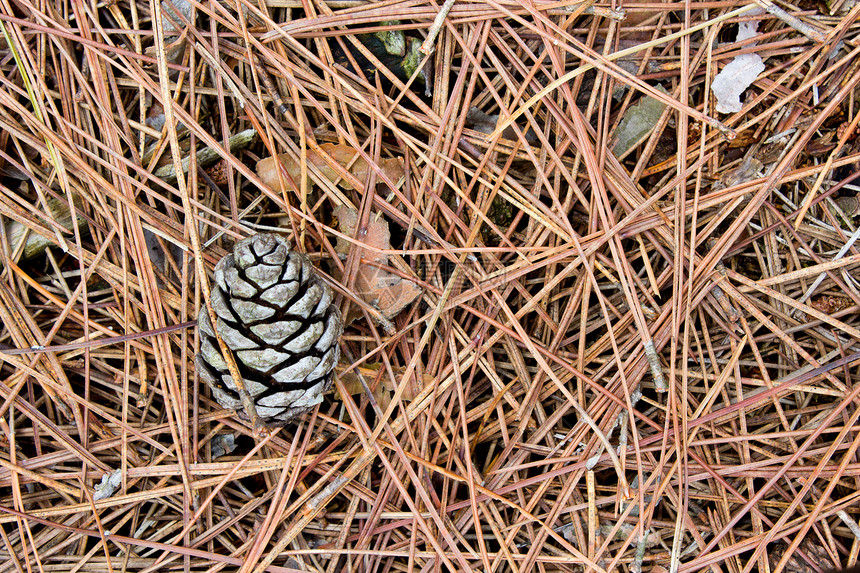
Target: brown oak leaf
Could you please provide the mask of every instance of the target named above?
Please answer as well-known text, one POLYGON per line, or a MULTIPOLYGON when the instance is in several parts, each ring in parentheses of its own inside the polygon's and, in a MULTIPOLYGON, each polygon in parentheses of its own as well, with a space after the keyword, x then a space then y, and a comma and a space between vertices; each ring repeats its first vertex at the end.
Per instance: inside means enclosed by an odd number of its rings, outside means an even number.
MULTIPOLYGON (((359 266, 354 285, 356 294, 365 301, 377 308, 386 319, 392 319, 420 296, 421 290, 415 283, 404 279, 398 275, 376 266, 363 264, 359 266)), ((365 236, 361 242, 369 248, 354 247, 355 243, 339 239, 335 250, 345 258, 352 248, 360 248, 360 257, 382 265, 388 265, 389 256, 377 250, 391 250, 388 221, 371 215, 365 236)), ((343 205, 334 209, 334 214, 338 218, 340 230, 346 235, 355 237, 358 223, 358 212, 343 205)))
MULTIPOLYGON (((351 174, 360 182, 364 183, 367 179, 369 170, 369 163, 358 155, 358 151, 348 145, 327 143, 319 146, 322 151, 351 174)), ((326 158, 311 149, 307 149, 307 162, 309 166, 313 166, 325 177, 333 183, 340 180, 339 185, 348 190, 354 189, 348 181, 341 179, 339 173, 327 163, 326 158)), ((275 161, 273 157, 269 157, 257 162, 257 174, 267 186, 276 190, 280 188, 280 183, 275 161)), ((383 172, 396 186, 404 176, 404 167, 401 158, 382 158, 379 162, 379 166, 383 172)), ((296 186, 301 186, 301 163, 293 160, 289 154, 284 153, 278 156, 296 186)), ((307 187, 312 189, 313 183, 308 174, 307 187)), ((285 184, 290 185, 287 179, 285 184)))
MULTIPOLYGON (((346 373, 339 373, 339 378, 346 392, 352 395, 359 395, 365 392, 359 373, 364 379, 364 383, 371 385, 383 367, 381 363, 366 364, 346 373)), ((402 384, 403 377, 407 368, 402 366, 393 368, 397 381, 392 381, 387 374, 383 374, 379 384, 372 391, 375 399, 383 411, 387 408, 391 401, 392 396, 396 392, 398 384, 402 384)), ((423 388, 432 384, 434 380, 433 376, 425 373, 420 378, 420 384, 416 376, 412 376, 405 384, 407 385, 401 395, 401 399, 408 403, 420 394, 423 388)))

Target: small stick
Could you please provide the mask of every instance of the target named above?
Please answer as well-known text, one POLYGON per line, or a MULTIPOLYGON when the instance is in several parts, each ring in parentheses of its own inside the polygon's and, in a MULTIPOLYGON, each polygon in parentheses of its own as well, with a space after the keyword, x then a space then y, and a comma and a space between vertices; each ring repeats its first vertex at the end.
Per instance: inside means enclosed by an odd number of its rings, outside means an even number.
POLYGON ((770 0, 755 0, 763 9, 800 33, 817 43, 823 43, 827 41, 827 36, 788 12, 776 5, 770 0))
MULTIPOLYGON (((228 141, 227 147, 231 153, 235 154, 251 145, 257 141, 258 135, 256 130, 252 128, 243 131, 230 137, 228 141)), ((196 162, 197 166, 205 169, 225 157, 220 152, 211 147, 206 147, 196 151, 196 162)), ((176 182, 177 176, 176 170, 174 164, 167 164, 157 169, 154 174, 157 178, 163 179, 168 184, 176 182)), ((190 153, 181 159, 181 166, 184 174, 187 174, 191 160, 190 153)))
POLYGON ((661 393, 668 391, 668 386, 663 372, 662 365, 654 344, 653 339, 649 338, 643 343, 644 352, 647 358, 654 381, 656 391, 661 393))
POLYGON ((147 364, 142 350, 135 347, 134 349, 138 364, 140 380, 140 385, 137 403, 138 407, 144 407, 147 402, 147 397, 149 392, 148 383, 147 364))
POLYGON ((435 48, 434 43, 444 23, 445 18, 454 4, 454 0, 446 0, 430 28, 427 37, 418 50, 425 55, 429 55, 434 52, 435 48))
POLYGON ((272 77, 265 68, 257 56, 253 55, 252 63, 256 69, 261 82, 264 88, 272 99, 276 108, 283 116, 287 116, 289 110, 287 106, 284 102, 277 87, 276 86, 272 77))
MULTIPOLYGON (((733 328, 737 329, 740 319, 740 313, 726 296, 719 284, 714 284, 712 292, 717 300, 733 328)), ((723 281, 727 276, 727 270, 722 261, 717 261, 715 268, 721 276, 723 281)), ((709 239, 707 242, 708 247, 711 249, 715 248, 717 242, 713 239, 709 239)))
POLYGON ((630 570, 635 573, 641 573, 642 569, 642 564, 647 547, 646 543, 651 529, 645 529, 640 538, 636 549, 633 561, 630 566, 630 570))
POLYGON ((597 537, 599 530, 599 524, 596 505, 596 497, 595 476, 592 470, 586 471, 586 482, 588 501, 588 508, 587 512, 588 524, 588 551, 587 556, 594 560, 597 546, 597 537))
MULTIPOLYGON (((626 10, 622 9, 613 9, 590 5, 583 9, 581 13, 586 15, 590 15, 612 19, 618 21, 623 21, 626 17, 626 10)), ((574 13, 580 10, 583 2, 576 3, 564 6, 563 11, 570 13, 574 13)))
POLYGON ((583 12, 584 14, 607 18, 619 21, 623 21, 626 17, 626 10, 622 9, 612 9, 596 6, 588 6, 583 12))

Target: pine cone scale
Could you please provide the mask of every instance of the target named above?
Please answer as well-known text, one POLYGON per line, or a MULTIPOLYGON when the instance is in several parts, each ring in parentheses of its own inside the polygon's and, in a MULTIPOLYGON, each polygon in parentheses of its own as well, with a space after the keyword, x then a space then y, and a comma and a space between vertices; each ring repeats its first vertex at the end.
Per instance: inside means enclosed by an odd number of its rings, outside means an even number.
POLYGON ((246 278, 260 289, 265 289, 274 285, 281 279, 281 274, 284 269, 280 266, 259 264, 246 271, 246 278))
POLYGON ((248 324, 273 318, 276 313, 276 309, 266 306, 251 301, 234 299, 232 302, 233 309, 244 324, 248 324))
POLYGON ((290 300, 296 295, 298 287, 296 282, 292 282, 284 284, 279 284, 269 288, 260 296, 260 300, 273 305, 280 309, 285 307, 290 300))
POLYGON ((302 385, 305 377, 315 379, 306 374, 314 371, 321 361, 318 357, 305 357, 290 365, 274 373, 272 376, 276 381, 294 386, 302 385))
POLYGON ((256 343, 231 324, 219 318, 218 321, 218 329, 225 341, 228 341, 228 346, 234 351, 250 349, 259 347, 256 343))
POLYGON ((235 268, 230 268, 220 273, 216 270, 216 281, 220 289, 227 290, 227 280, 231 284, 230 290, 238 296, 249 298, 258 295, 258 290, 252 284, 242 279, 238 272, 235 268))
POLYGON ((267 344, 273 345, 277 345, 281 344, 298 331, 301 327, 303 323, 293 320, 291 321, 281 321, 270 323, 263 323, 250 327, 250 331, 262 341, 267 344))

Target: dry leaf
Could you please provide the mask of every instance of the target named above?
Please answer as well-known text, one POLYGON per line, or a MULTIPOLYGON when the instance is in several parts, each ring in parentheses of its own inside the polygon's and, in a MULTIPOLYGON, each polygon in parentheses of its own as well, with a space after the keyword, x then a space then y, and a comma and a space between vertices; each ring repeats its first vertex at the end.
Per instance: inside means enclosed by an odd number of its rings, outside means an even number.
MULTIPOLYGON (((759 141, 762 138, 756 134, 755 130, 751 129, 746 129, 737 135, 734 140, 728 142, 728 147, 731 149, 745 149, 749 148, 759 141)), ((696 137, 701 136, 701 130, 698 124, 694 124, 697 129, 696 137)), ((694 140, 690 139, 690 143, 692 144, 694 140)))
MULTIPOLYGON (((353 371, 339 378, 343 383, 347 392, 352 396, 363 395, 365 392, 364 388, 358 375, 353 371)), ((386 410, 390 404, 392 395, 382 382, 372 390, 373 396, 377 404, 382 411, 386 410)), ((371 380, 365 379, 365 382, 370 386, 371 380)))
MULTIPOLYGON (((433 383, 434 379, 432 375, 426 373, 422 375, 420 384, 418 384, 414 375, 410 377, 404 390, 401 397, 404 401, 409 402, 416 398, 419 395, 423 388, 428 386, 433 383)), ((395 367, 394 372, 398 379, 398 384, 401 382, 406 371, 406 367, 395 367)), ((387 376, 382 382, 390 392, 395 392, 397 388, 387 376)))
POLYGON ((854 217, 860 214, 860 197, 856 196, 843 196, 835 199, 835 201, 844 214, 849 217, 854 217))
MULTIPOLYGON (((365 393, 359 374, 365 378, 365 383, 370 385, 377 376, 379 371, 384 366, 380 363, 371 363, 363 366, 344 374, 340 374, 339 378, 349 395, 359 395, 365 393)), ((387 408, 396 389, 396 384, 400 384, 406 371, 406 367, 395 367, 393 371, 398 381, 393 381, 385 373, 373 393, 375 399, 383 411, 387 408)), ((428 374, 423 374, 420 386, 416 381, 415 376, 411 376, 401 396, 402 401, 410 402, 421 392, 422 388, 432 384, 434 377, 428 374)))
POLYGON ((219 434, 214 437, 211 442, 211 451, 213 460, 231 453, 236 449, 237 445, 235 441, 236 435, 232 433, 228 433, 224 434, 219 434))
POLYGON ((720 178, 714 185, 714 190, 717 190, 732 187, 750 181, 758 177, 764 166, 762 162, 755 157, 749 155, 744 158, 741 164, 720 174, 720 178))
MULTIPOLYGON (((480 109, 474 106, 468 109, 466 120, 466 127, 485 134, 489 134, 493 133, 498 123, 499 115, 495 114, 491 115, 484 112, 480 109)), ((513 126, 509 126, 502 131, 502 138, 512 140, 516 140, 518 136, 516 131, 513 126)), ((536 144, 538 139, 534 132, 528 127, 525 134, 526 140, 531 144, 536 144)))
MULTIPOLYGON (((815 563, 820 564, 824 569, 831 561, 826 549, 819 542, 815 541, 804 540, 800 545, 799 550, 803 551, 815 563)), ((789 571, 799 573, 812 573, 816 570, 795 552, 789 558, 783 571, 789 571)), ((768 558, 772 571, 783 557, 789 546, 783 540, 768 551, 768 558)))
MULTIPOLYGON (((643 96, 636 104, 629 107, 617 128, 614 138, 613 152, 620 157, 640 142, 653 131, 659 120, 666 105, 658 100, 649 96, 643 96)), ((657 89, 663 93, 668 94, 662 86, 658 85, 657 89)))
MULTIPOLYGON (((168 62, 173 63, 180 61, 185 51, 187 30, 182 20, 190 21, 193 27, 196 21, 192 5, 188 0, 168 0, 161 2, 161 20, 165 42, 164 49, 168 62)), ((145 53, 151 57, 157 57, 157 50, 153 45, 145 49, 145 53)))
MULTIPOLYGON (((716 110, 721 113, 735 113, 741 111, 743 105, 740 99, 741 94, 750 86, 765 69, 764 61, 758 54, 749 53, 739 55, 731 62, 725 66, 715 78, 712 84, 711 89, 717 99, 716 110)), ((756 30, 757 22, 741 22, 737 37, 738 42, 749 39, 758 35, 756 30)))
MULTIPOLYGON (((320 149, 337 163, 343 167, 359 181, 363 183, 368 179, 369 163, 363 159, 354 148, 347 145, 337 144, 322 144, 320 149)), ((349 182, 340 179, 339 175, 326 161, 321 155, 308 148, 307 153, 307 164, 314 167, 326 178, 333 183, 339 180, 342 187, 348 190, 354 189, 349 182)), ((256 167, 258 175, 266 185, 275 190, 281 188, 275 162, 273 157, 268 157, 258 162, 256 167)), ((402 159, 398 158, 382 158, 379 163, 381 170, 395 185, 399 186, 405 172, 402 159)), ((301 163, 295 161, 287 154, 279 154, 279 158, 297 187, 301 185, 301 163)), ((309 189, 314 185, 309 176, 306 183, 309 189)))
MULTIPOLYGON (((392 319, 421 295, 421 290, 416 284, 386 270, 370 265, 360 265, 354 285, 355 293, 365 301, 377 308, 385 318, 392 319)), ((387 221, 371 216, 367 228, 367 232, 362 242, 373 249, 390 250, 390 233, 387 221)), ((337 206, 333 212, 339 221, 340 230, 346 235, 355 237, 358 220, 358 214, 354 209, 350 209, 345 206, 337 206)), ((388 256, 370 249, 361 249, 360 257, 384 265, 388 265, 388 256)), ((339 239, 335 250, 345 258, 355 243, 339 239)))

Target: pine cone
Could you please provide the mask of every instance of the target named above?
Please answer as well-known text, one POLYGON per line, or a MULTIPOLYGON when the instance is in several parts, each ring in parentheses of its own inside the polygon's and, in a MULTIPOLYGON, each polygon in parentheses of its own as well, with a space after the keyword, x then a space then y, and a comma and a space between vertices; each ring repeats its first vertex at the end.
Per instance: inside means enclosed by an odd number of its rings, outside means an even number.
MULTIPOLYGON (((275 234, 260 234, 235 243, 233 254, 223 258, 215 267, 215 278, 210 301, 217 318, 217 331, 233 353, 247 389, 255 403, 259 416, 267 425, 282 425, 321 402, 323 394, 331 387, 333 370, 339 359, 338 339, 344 330, 340 312, 333 304, 333 291, 316 273, 309 259, 304 255, 289 251, 287 239, 275 234)), ((199 375, 209 385, 216 400, 222 407, 236 409, 242 419, 247 419, 237 390, 220 350, 205 306, 197 317, 202 346, 195 362, 199 375)))

